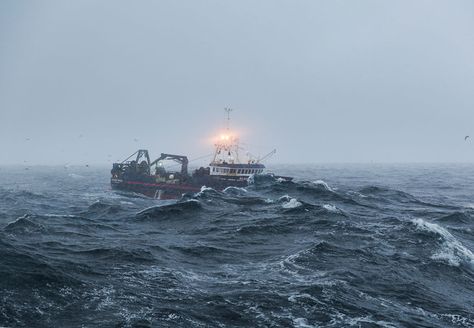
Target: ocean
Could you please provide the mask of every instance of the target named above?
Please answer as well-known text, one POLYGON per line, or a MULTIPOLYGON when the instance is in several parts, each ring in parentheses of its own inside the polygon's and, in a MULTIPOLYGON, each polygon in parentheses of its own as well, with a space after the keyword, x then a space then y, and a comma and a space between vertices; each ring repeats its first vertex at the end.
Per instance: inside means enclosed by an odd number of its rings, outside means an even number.
POLYGON ((474 164, 367 164, 275 165, 270 168, 276 173, 296 177, 292 182, 279 181, 268 175, 256 176, 247 189, 229 188, 222 192, 203 187, 200 192, 187 194, 177 201, 154 200, 137 194, 112 191, 109 185, 109 167, 0 167, 0 327, 474 327, 474 164))

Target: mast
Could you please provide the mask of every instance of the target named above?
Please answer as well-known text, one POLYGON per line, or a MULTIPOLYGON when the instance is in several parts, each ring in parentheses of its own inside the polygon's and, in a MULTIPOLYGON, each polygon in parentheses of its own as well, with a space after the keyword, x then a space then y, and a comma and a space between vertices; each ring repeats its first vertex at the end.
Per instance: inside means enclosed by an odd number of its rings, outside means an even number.
POLYGON ((230 128, 230 114, 233 110, 232 108, 226 107, 224 109, 226 117, 226 127, 225 134, 221 135, 220 139, 216 142, 215 147, 215 151, 213 159, 211 164, 223 163, 236 164, 240 163, 238 151, 238 138, 232 135, 230 128))
POLYGON ((230 129, 230 112, 234 111, 233 110, 232 108, 226 107, 224 109, 225 113, 226 111, 227 117, 227 124, 226 129, 228 133, 230 129))

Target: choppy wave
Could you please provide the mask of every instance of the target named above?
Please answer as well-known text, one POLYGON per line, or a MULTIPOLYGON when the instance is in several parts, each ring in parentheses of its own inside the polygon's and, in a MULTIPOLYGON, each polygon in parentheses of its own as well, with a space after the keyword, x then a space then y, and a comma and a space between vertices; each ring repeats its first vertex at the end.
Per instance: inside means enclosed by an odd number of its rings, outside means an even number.
POLYGON ((413 222, 418 228, 434 234, 439 237, 441 244, 440 248, 430 257, 433 259, 443 261, 450 265, 457 266, 464 262, 470 265, 474 268, 474 253, 466 247, 458 240, 446 229, 435 223, 426 222, 422 219, 414 219, 413 222))
POLYGON ((474 296, 473 211, 469 206, 473 192, 465 171, 450 171, 450 180, 445 180, 445 171, 434 171, 429 178, 415 168, 391 180, 383 180, 349 167, 342 171, 304 169, 306 177, 284 182, 271 175, 253 176, 247 188, 230 187, 221 192, 204 186, 198 193, 188 193, 176 201, 157 201, 138 194, 110 191, 108 184, 108 170, 84 171, 45 169, 30 176, 2 170, 0 195, 0 327, 318 327, 474 327, 474 296), (455 189, 451 186, 457 173, 459 177, 455 189), (416 188, 407 188, 416 179, 416 188))
POLYGON ((31 215, 25 215, 23 216, 18 218, 12 222, 8 223, 4 228, 3 230, 6 232, 11 233, 40 233, 45 231, 45 227, 42 225, 34 222, 28 219, 31 215))
POLYGON ((161 219, 169 218, 173 219, 187 214, 191 215, 202 208, 201 204, 198 200, 193 199, 179 202, 173 204, 165 205, 160 205, 149 207, 139 212, 134 216, 138 219, 152 218, 161 219))

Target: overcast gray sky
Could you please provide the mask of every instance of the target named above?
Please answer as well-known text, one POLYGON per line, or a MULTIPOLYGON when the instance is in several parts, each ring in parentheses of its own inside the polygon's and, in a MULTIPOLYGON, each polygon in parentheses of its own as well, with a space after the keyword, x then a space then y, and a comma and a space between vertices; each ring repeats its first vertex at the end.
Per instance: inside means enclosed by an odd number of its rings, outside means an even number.
POLYGON ((253 154, 279 149, 271 162, 474 162, 474 1, 399 1, 276 0, 202 1, 43 0, 39 1, 0 0, 0 164, 18 163, 39 164, 84 163, 107 163, 108 159, 122 159, 140 147, 150 149, 155 157, 160 152, 182 153, 192 158, 213 152, 210 138, 223 126, 224 106, 234 107, 233 124, 253 154), (464 143, 464 136, 471 134, 473 139, 464 143))

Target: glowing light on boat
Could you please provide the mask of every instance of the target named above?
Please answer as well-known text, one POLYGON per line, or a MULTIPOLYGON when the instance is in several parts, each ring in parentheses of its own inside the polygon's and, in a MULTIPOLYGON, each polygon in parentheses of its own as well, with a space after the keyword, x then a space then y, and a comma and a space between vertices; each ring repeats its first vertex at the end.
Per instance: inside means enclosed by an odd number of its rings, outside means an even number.
POLYGON ((234 135, 222 134, 219 136, 221 137, 215 138, 222 143, 223 141, 223 143, 227 143, 232 141, 236 139, 236 137, 234 135))

